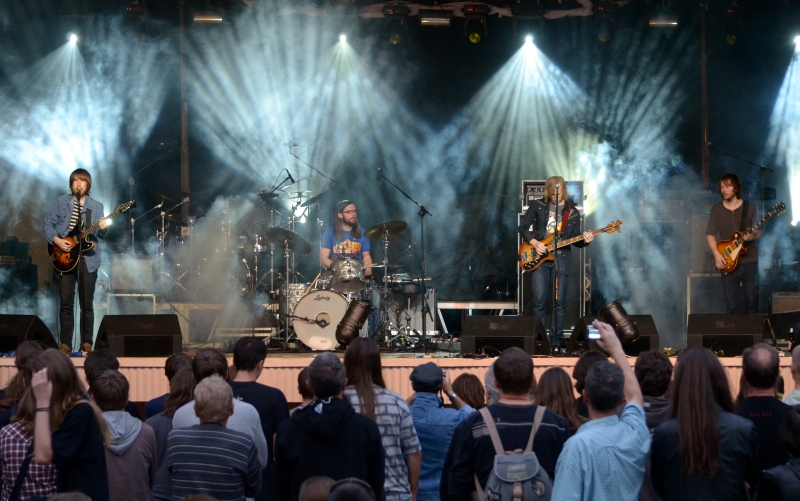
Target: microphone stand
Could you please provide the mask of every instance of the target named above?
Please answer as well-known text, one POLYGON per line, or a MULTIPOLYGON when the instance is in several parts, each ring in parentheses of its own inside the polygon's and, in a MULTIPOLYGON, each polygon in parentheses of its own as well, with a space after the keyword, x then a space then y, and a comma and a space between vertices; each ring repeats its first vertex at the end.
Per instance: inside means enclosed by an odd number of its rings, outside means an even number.
MULTIPOLYGON (((418 202, 390 179, 385 176, 379 169, 378 174, 378 181, 383 178, 412 202, 419 207, 418 214, 420 216, 421 228, 421 243, 422 251, 421 274, 421 299, 423 307, 422 312, 422 343, 425 349, 425 354, 429 354, 430 344, 428 337, 426 316, 431 314, 429 306, 426 298, 427 292, 425 280, 426 274, 426 257, 425 234, 424 220, 426 215, 432 215, 425 206, 418 202)), ((389 270, 384 270, 385 275, 389 270)))
MULTIPOLYGON (((131 213, 130 223, 131 227, 131 255, 135 257, 134 239, 135 217, 134 219, 131 213)), ((144 213, 138 218, 140 218, 146 215, 156 209, 163 207, 164 202, 162 199, 162 202, 152 208, 144 213)), ((132 209, 131 212, 132 214, 132 209)))
MULTIPOLYGON (((559 298, 558 261, 558 246, 559 228, 558 224, 559 220, 559 201, 560 183, 556 183, 556 190, 555 217, 554 236, 553 243, 554 247, 553 284, 553 305, 551 322, 552 330, 551 335, 554 343, 557 342, 556 336, 557 324, 557 302, 559 298)), ((552 347, 553 351, 556 347, 552 347)))
POLYGON ((289 143, 291 144, 289 152, 290 152, 290 155, 303 164, 319 174, 330 182, 331 187, 339 186, 339 183, 330 177, 325 174, 315 167, 308 163, 303 160, 294 153, 294 148, 300 145, 296 145, 289 143))
MULTIPOLYGON (((159 241, 159 280, 161 280, 165 273, 164 269, 165 249, 165 222, 166 214, 181 206, 189 201, 189 197, 185 197, 181 202, 166 211, 162 210, 160 214, 161 222, 161 229, 159 241)), ((162 293, 163 289, 163 283, 162 286, 162 293)))

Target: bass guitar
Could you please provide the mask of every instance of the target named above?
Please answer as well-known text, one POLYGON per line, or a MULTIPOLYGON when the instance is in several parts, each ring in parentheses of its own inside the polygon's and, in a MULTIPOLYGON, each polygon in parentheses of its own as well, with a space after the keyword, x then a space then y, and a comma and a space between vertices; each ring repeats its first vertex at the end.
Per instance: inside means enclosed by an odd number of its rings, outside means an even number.
MULTIPOLYGON (((745 245, 744 234, 741 232, 735 232, 731 239, 717 242, 717 250, 725 260, 725 267, 720 269, 723 274, 727 274, 735 270, 739 263, 739 258, 747 252, 745 245)), ((752 233, 756 231, 769 219, 773 216, 782 214, 786 208, 785 204, 782 202, 775 205, 755 226, 752 230, 752 233)))
MULTIPOLYGON (((79 230, 77 224, 75 229, 68 235, 64 238, 72 243, 72 248, 68 251, 63 251, 55 244, 48 244, 48 250, 49 258, 54 268, 58 271, 64 273, 72 271, 77 265, 80 255, 94 248, 95 242, 89 241, 88 236, 100 227, 99 222, 82 231, 79 230)), ((121 204, 114 212, 104 217, 108 220, 121 213, 125 213, 137 206, 134 201, 121 204)))
MULTIPOLYGON (((551 234, 540 241, 546 246, 546 252, 540 256, 529 242, 523 242, 520 246, 518 252, 518 258, 519 264, 523 272, 528 271, 533 271, 544 263, 555 259, 555 252, 556 248, 553 242, 555 235, 551 234)), ((596 235, 602 233, 611 233, 620 231, 621 221, 618 220, 600 229, 592 231, 592 235, 596 235)), ((557 248, 563 248, 585 239, 581 233, 579 236, 564 240, 558 241, 557 248)))

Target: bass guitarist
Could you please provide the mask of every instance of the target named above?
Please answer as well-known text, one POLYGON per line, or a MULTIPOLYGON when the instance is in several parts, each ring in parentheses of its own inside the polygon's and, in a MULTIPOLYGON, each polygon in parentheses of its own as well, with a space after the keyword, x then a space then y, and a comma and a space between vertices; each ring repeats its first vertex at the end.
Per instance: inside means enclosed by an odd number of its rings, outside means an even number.
MULTIPOLYGON (((82 253, 76 267, 67 273, 54 270, 54 279, 59 291, 60 305, 59 309, 60 349, 66 353, 73 352, 72 341, 74 327, 74 300, 76 284, 78 288, 78 294, 81 313, 80 318, 81 351, 91 352, 93 338, 94 320, 93 299, 100 259, 96 244, 92 249, 82 253)), ((43 230, 48 243, 57 246, 62 252, 80 252, 73 239, 66 238, 79 232, 82 224, 86 222, 87 216, 91 218, 90 224, 99 224, 101 230, 88 236, 90 241, 97 242, 97 236, 105 238, 107 226, 103 218, 104 212, 103 204, 89 196, 92 185, 91 175, 87 170, 80 168, 72 172, 69 179, 69 194, 60 196, 44 221, 43 230)))
MULTIPOLYGON (((560 176, 552 176, 545 182, 545 199, 533 201, 521 219, 518 231, 523 239, 531 244, 540 256, 547 252, 546 246, 541 240, 558 230, 558 241, 580 235, 580 215, 573 202, 566 199, 567 189, 564 179, 560 176)), ((557 276, 557 298, 555 310, 549 329, 549 341, 554 354, 561 354, 564 348, 563 328, 566 305, 568 274, 565 257, 571 252, 571 245, 556 250, 557 276)), ((548 294, 553 283, 554 261, 547 261, 532 272, 532 313, 544 321, 548 294)), ((584 239, 574 245, 581 247, 589 244, 595 237, 589 230, 583 233, 584 239)))
POLYGON ((728 265, 717 247, 717 237, 721 240, 729 240, 736 231, 742 232, 747 251, 741 254, 738 266, 730 272, 723 275, 722 280, 728 314, 754 314, 758 312, 758 289, 759 285, 758 264, 758 248, 755 241, 761 237, 761 230, 752 231, 756 224, 758 217, 756 204, 741 199, 741 180, 734 174, 728 173, 721 177, 718 187, 722 200, 712 206, 706 230, 707 243, 711 249, 716 268, 722 270, 728 265))

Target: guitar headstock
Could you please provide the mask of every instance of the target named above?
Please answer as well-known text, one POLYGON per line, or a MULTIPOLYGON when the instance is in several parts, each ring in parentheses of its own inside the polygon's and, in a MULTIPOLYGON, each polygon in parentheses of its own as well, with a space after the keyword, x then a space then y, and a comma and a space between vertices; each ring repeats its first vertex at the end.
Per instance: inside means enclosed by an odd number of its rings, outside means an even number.
POLYGON ((130 201, 120 205, 116 210, 120 213, 127 213, 130 209, 138 207, 135 201, 130 201))
POLYGON ((609 224, 601 230, 605 233, 611 233, 621 231, 620 227, 622 223, 622 221, 618 220, 614 222, 609 224))
POLYGON ((786 206, 785 203, 781 202, 774 206, 770 212, 776 215, 780 215, 781 214, 786 210, 786 206))

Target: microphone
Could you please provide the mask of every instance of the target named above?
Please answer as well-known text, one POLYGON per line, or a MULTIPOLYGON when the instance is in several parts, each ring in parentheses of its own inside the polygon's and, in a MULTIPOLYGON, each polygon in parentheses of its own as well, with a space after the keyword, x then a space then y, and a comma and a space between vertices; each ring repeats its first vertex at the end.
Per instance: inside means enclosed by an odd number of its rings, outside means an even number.
POLYGON ((295 181, 288 169, 286 170, 288 177, 288 178, 293 185, 295 183, 295 181))
POLYGON ((75 193, 76 197, 80 197, 82 193, 82 190, 79 188, 78 187, 75 191, 75 193))
POLYGON ((378 167, 376 179, 379 183, 381 180, 381 176, 382 178, 381 171, 381 167, 378 167))
POLYGON ((185 203, 189 201, 189 197, 188 196, 184 198, 182 202, 183 203, 185 203))
POLYGON ((320 327, 324 328, 328 326, 329 325, 327 321, 324 319, 318 319, 320 320, 315 320, 315 323, 320 327))

